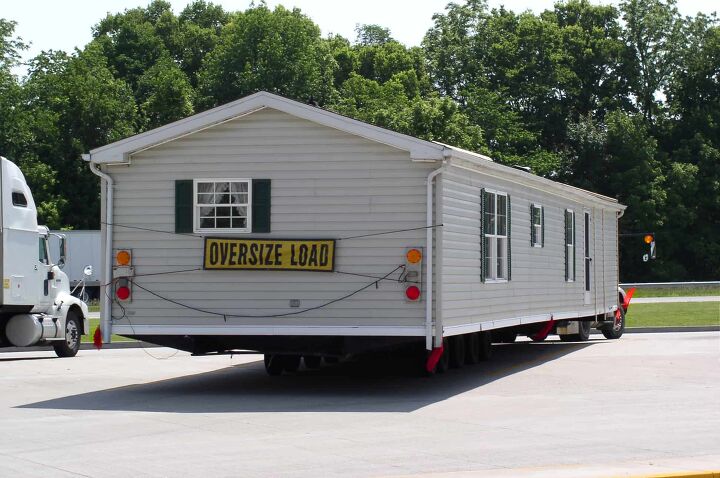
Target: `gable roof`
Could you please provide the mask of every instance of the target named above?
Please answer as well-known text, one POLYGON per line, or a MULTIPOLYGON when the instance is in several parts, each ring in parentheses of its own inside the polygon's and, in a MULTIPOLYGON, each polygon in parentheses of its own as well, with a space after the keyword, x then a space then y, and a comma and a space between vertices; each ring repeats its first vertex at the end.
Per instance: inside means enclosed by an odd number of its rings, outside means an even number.
MULTIPOLYGON (((305 104, 267 92, 262 91, 240 99, 157 128, 92 150, 82 158, 98 164, 113 163, 128 163, 130 155, 233 119, 248 115, 265 108, 270 108, 326 126, 409 152, 412 160, 443 160, 448 146, 438 143, 423 140, 407 135, 395 132, 316 107, 305 104)), ((490 159, 481 155, 475 155, 485 160, 490 159)))
POLYGON ((553 191, 578 200, 588 199, 619 210, 626 209, 615 199, 544 178, 515 168, 497 163, 487 156, 438 142, 424 140, 376 126, 329 111, 264 91, 254 94, 140 134, 91 150, 89 154, 82 154, 83 160, 98 164, 129 164, 131 155, 228 121, 252 114, 265 108, 271 108, 293 116, 409 152, 411 160, 440 162, 452 159, 454 165, 464 165, 470 169, 499 177, 512 182, 536 189, 553 191))

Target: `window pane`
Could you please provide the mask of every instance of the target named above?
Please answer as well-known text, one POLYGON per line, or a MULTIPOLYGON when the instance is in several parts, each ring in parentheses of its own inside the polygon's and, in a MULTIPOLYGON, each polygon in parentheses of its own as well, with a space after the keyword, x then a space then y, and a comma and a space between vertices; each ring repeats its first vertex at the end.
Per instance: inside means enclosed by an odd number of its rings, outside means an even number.
POLYGON ((215 183, 215 192, 218 193, 228 193, 230 190, 230 183, 228 182, 219 182, 215 183))
POLYGON ((200 193, 212 193, 214 189, 214 184, 209 182, 201 182, 197 183, 197 192, 200 193))
POLYGON ((248 191, 248 183, 246 182, 235 182, 231 183, 231 192, 240 192, 247 193, 248 191))
POLYGON ((497 219, 497 234, 499 235, 506 236, 507 234, 507 217, 504 215, 498 214, 497 219))
POLYGON ((214 204, 214 195, 212 194, 198 194, 198 204, 214 204))
POLYGON ((213 218, 201 218, 200 223, 200 227, 203 228, 214 228, 215 226, 215 219, 213 218))
POLYGON ((211 217, 215 216, 215 208, 213 207, 200 207, 200 217, 203 218, 211 217))
POLYGON ((245 218, 232 218, 231 221, 232 224, 232 228, 246 228, 247 226, 247 219, 245 218))
POLYGON ((245 206, 239 206, 235 207, 232 207, 232 214, 230 214, 234 217, 247 217, 247 207, 245 206))
POLYGON ((507 197, 503 195, 498 195, 497 198, 497 214, 500 215, 506 215, 507 213, 507 197))
POLYGON ((216 228, 230 228, 230 218, 222 218, 218 217, 216 220, 216 228))
POLYGON ((247 204, 248 200, 248 194, 244 193, 243 194, 239 194, 235 193, 237 194, 231 194, 231 203, 234 204, 247 204))

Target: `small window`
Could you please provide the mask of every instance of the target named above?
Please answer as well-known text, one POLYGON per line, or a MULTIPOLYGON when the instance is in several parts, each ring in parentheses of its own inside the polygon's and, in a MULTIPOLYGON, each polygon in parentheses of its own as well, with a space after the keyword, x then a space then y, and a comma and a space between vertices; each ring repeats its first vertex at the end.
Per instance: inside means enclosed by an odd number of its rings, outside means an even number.
POLYGON ((27 207, 28 205, 27 199, 26 199, 25 195, 21 192, 13 191, 12 194, 12 202, 13 206, 22 207, 27 207))
POLYGON ((49 257, 47 247, 47 239, 44 237, 39 237, 39 250, 38 248, 39 255, 39 262, 45 264, 49 264, 49 257))
POLYGON ((252 182, 248 179, 235 179, 231 180, 194 180, 194 223, 196 232, 234 232, 239 233, 251 231, 252 182))
POLYGON ((508 238, 508 196, 504 193, 484 191, 484 240, 483 247, 484 261, 484 276, 486 280, 508 280, 508 259, 509 253, 508 238))
POLYGON ((534 247, 544 247, 544 211, 542 206, 533 204, 531 206, 531 245, 534 247))
POLYGON ((565 210, 565 275, 566 281, 571 282, 575 281, 575 215, 573 210, 565 210))

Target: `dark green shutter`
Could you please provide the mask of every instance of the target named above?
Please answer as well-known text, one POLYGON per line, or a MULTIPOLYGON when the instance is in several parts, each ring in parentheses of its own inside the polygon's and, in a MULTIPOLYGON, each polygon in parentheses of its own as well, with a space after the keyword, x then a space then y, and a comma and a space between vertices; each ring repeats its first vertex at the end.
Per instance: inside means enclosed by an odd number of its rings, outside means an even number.
POLYGON ((568 251, 567 246, 569 238, 569 214, 567 210, 565 210, 564 213, 565 214, 564 219, 564 226, 565 230, 564 239, 564 243, 563 245, 565 253, 565 281, 569 281, 569 262, 568 251))
POLYGON ((253 179, 252 184, 252 233, 267 233, 271 232, 271 179, 253 179))
POLYGON ((534 212, 535 206, 532 204, 530 204, 530 226, 531 224, 530 231, 530 246, 533 247, 534 245, 535 234, 534 223, 534 212))
POLYGON ((507 195, 507 257, 507 281, 511 280, 512 261, 511 260, 511 199, 510 195, 507 195))
POLYGON ((544 247, 545 229, 544 209, 545 208, 541 206, 541 247, 544 247))
POLYGON ((572 277, 573 275, 573 281, 577 280, 576 279, 576 255, 577 257, 576 250, 576 230, 575 215, 573 211, 572 216, 572 232, 573 236, 572 240, 573 248, 573 255, 572 262, 573 272, 572 277))
POLYGON ((484 248, 485 238, 485 225, 486 221, 485 217, 486 205, 486 197, 485 190, 483 187, 480 191, 480 277, 482 282, 485 282, 485 252, 484 248))
POLYGON ((175 180, 175 233, 193 233, 193 180, 175 180))

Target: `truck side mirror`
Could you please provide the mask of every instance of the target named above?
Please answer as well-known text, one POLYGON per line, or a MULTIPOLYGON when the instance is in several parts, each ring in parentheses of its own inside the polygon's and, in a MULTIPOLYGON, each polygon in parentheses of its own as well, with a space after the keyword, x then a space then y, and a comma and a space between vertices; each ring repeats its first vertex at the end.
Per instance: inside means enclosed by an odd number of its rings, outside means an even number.
POLYGON ((62 235, 59 238, 59 249, 60 249, 58 262, 57 264, 60 269, 63 269, 66 263, 67 257, 67 238, 62 235))

